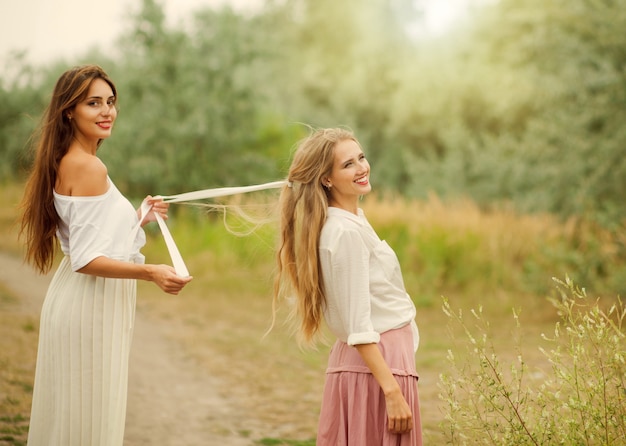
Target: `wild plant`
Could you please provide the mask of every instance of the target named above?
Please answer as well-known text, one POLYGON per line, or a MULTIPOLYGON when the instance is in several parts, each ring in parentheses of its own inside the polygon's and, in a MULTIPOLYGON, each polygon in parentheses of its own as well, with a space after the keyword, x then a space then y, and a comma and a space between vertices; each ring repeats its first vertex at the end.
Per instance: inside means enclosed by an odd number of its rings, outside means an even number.
POLYGON ((619 296, 607 306, 599 299, 590 298, 567 277, 564 282, 556 278, 556 294, 549 299, 555 308, 558 318, 552 334, 542 334, 535 344, 544 357, 545 366, 530 371, 524 357, 529 352, 521 347, 533 344, 533 340, 523 339, 519 311, 513 311, 513 342, 494 342, 489 323, 482 309, 471 310, 469 320, 462 310, 453 310, 448 300, 444 299, 443 310, 452 325, 456 325, 464 335, 460 351, 448 350, 449 370, 440 374, 439 388, 445 414, 442 425, 447 443, 455 445, 608 445, 626 445, 626 338, 625 329, 626 307, 619 296), (496 346, 507 345, 507 352, 498 352, 496 346))

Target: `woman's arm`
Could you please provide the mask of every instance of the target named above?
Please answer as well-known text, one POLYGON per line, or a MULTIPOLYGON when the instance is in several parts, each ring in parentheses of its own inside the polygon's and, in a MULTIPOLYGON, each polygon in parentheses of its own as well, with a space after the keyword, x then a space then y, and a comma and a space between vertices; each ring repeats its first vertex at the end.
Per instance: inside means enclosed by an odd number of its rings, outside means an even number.
POLYGON ((91 275, 111 278, 132 279, 152 281, 164 291, 170 294, 178 294, 187 283, 192 280, 192 277, 181 277, 177 275, 173 267, 166 265, 142 264, 135 264, 112 259, 104 256, 101 256, 96 258, 82 268, 78 270, 78 272, 91 275))
POLYGON ((357 350, 379 384, 385 396, 386 405, 388 417, 388 428, 392 433, 401 434, 410 431, 413 427, 413 418, 411 410, 402 393, 399 385, 385 361, 376 343, 369 344, 358 344, 354 346, 357 350))

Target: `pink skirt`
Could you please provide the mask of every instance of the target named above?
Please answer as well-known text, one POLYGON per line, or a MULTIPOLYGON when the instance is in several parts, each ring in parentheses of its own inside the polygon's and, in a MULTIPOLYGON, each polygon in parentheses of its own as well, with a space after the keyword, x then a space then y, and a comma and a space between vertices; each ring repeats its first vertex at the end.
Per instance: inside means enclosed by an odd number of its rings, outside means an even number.
POLYGON ((412 327, 408 325, 399 329, 391 330, 382 334, 378 345, 386 362, 394 375, 413 414, 413 428, 410 432, 400 435, 389 432, 387 426, 388 422, 384 395, 378 383, 356 349, 339 340, 334 345, 330 353, 319 423, 316 446, 422 446, 422 435, 418 391, 418 377, 415 367, 412 327))

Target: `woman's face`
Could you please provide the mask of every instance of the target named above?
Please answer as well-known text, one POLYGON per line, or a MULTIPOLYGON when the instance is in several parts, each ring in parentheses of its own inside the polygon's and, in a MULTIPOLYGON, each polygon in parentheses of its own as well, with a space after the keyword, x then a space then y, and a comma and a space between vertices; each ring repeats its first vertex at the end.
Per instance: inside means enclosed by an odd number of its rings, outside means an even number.
POLYGON ((78 136, 82 139, 91 140, 98 140, 108 138, 111 134, 114 122, 117 116, 117 110, 115 106, 116 99, 110 86, 107 82, 97 77, 90 85, 86 98, 79 102, 70 113, 71 118, 78 136))
POLYGON ((330 186, 330 204, 350 211, 355 212, 359 196, 365 195, 371 191, 371 186, 369 180, 370 166, 363 152, 357 142, 348 138, 336 144, 334 150, 334 159, 332 171, 328 178, 323 179, 323 185, 330 186))

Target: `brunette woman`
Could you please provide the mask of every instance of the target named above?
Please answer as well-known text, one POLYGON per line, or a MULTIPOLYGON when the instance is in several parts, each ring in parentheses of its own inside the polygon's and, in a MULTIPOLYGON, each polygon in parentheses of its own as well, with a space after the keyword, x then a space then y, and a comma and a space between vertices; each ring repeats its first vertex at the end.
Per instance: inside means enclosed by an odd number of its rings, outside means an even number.
POLYGON ((152 281, 167 293, 178 294, 192 277, 179 277, 171 266, 146 264, 140 250, 146 241, 141 225, 155 219, 155 211, 167 218, 168 205, 158 198, 146 197, 151 211, 142 216, 120 192, 109 177, 107 169, 97 154, 102 142, 110 136, 117 116, 117 93, 114 83, 99 66, 88 65, 73 68, 60 75, 41 124, 32 171, 28 180, 22 204, 21 235, 26 241, 26 260, 43 273, 49 271, 54 261, 56 247, 60 246, 63 257, 51 281, 42 307, 37 362, 28 442, 28 446, 122 446, 126 411, 128 364, 135 310, 136 279, 152 281))

